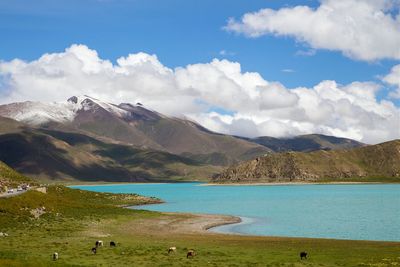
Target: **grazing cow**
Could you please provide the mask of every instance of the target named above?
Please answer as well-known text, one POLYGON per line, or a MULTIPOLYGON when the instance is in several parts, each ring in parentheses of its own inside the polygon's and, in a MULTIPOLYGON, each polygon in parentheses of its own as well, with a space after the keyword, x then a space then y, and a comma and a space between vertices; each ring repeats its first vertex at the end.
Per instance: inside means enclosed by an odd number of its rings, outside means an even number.
POLYGON ((52 257, 54 261, 58 260, 59 256, 57 252, 54 252, 53 255, 53 257, 52 257))
POLYGON ((168 254, 170 254, 172 252, 176 252, 176 247, 170 247, 168 250, 168 254))
POLYGON ((94 246, 91 250, 93 254, 96 254, 97 252, 96 246, 95 248, 94 246))
POLYGON ((187 258, 191 257, 192 258, 196 255, 194 250, 192 249, 190 250, 188 250, 187 254, 187 258))
POLYGON ((103 241, 99 240, 97 242, 96 240, 95 246, 96 244, 96 248, 104 246, 103 245, 103 241))
POLYGON ((116 247, 116 243, 114 241, 110 241, 110 247, 116 247))
POLYGON ((307 252, 306 252, 302 251, 304 252, 300 252, 300 256, 301 260, 306 259, 307 259, 307 252))

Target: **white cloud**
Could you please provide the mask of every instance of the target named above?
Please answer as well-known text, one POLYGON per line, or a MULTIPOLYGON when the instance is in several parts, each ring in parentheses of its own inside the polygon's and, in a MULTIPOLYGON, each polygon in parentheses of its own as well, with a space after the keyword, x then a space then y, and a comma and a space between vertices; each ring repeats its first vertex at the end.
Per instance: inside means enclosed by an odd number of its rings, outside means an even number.
MULTIPOLYGON (((173 116, 186 116, 195 120, 212 130, 229 134, 251 136, 268 135, 277 137, 311 133, 319 133, 353 138, 368 143, 373 143, 400 138, 400 109, 388 100, 378 101, 376 95, 382 85, 370 82, 355 82, 343 86, 333 81, 323 81, 311 88, 287 88, 282 84, 265 80, 258 72, 243 72, 239 63, 215 59, 208 63, 190 65, 173 69, 164 66, 155 55, 143 53, 132 54, 118 59, 116 64, 100 58, 96 52, 83 45, 73 45, 61 53, 46 54, 36 60, 28 62, 20 60, 0 61, 0 77, 3 77, 0 88, 0 102, 5 103, 28 100, 39 101, 64 101, 73 95, 87 95, 114 103, 129 102, 133 103, 140 102, 148 107, 173 116), (231 111, 225 114, 208 111, 214 107, 231 111)), ((396 80, 397 68, 393 68, 392 73, 383 79, 388 83, 397 85, 396 80)))
POLYGON ((219 55, 224 56, 233 56, 237 54, 234 52, 229 51, 225 50, 221 50, 220 52, 219 50, 219 55))
POLYGON ((280 71, 287 73, 293 73, 296 71, 292 69, 283 69, 280 71))
POLYGON ((310 57, 315 55, 316 54, 316 50, 314 49, 310 49, 306 50, 299 50, 294 54, 297 56, 301 56, 310 57))
POLYGON ((400 99, 400 64, 395 66, 394 66, 389 74, 383 78, 383 81, 395 87, 396 89, 397 90, 390 93, 391 97, 400 99))
MULTIPOLYGON (((266 8, 253 13, 245 13, 239 22, 231 17, 224 29, 254 38, 264 35, 290 36, 301 42, 305 43, 313 49, 325 49, 339 51, 349 57, 361 60, 370 61, 385 59, 400 59, 400 16, 398 10, 400 3, 396 0, 320 0, 321 4, 317 9, 306 6, 287 7, 276 10, 266 8)), ((314 55, 309 53, 298 52, 302 54, 314 55)))

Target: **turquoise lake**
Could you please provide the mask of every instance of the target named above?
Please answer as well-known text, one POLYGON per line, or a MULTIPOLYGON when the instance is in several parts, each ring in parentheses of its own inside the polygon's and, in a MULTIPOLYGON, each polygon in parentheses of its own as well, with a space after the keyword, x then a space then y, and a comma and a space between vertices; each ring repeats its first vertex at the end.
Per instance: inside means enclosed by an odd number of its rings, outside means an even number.
POLYGON ((133 184, 82 186, 71 186, 75 188, 100 192, 125 193, 135 193, 147 196, 154 196, 162 199, 167 202, 163 204, 142 206, 138 208, 157 211, 183 212, 232 215, 242 217, 243 223, 212 228, 212 231, 254 235, 304 237, 346 239, 400 241, 400 184, 311 185, 225 186, 203 186, 199 183, 175 183, 173 184, 133 184))

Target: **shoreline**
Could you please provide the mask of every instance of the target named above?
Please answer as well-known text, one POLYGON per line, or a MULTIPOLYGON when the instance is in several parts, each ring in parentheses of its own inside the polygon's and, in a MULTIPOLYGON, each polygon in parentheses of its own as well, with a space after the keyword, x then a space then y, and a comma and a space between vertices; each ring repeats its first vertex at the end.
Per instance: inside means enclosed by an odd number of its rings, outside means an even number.
MULTIPOLYGON (((120 182, 122 183, 116 182, 90 182, 92 183, 72 184, 66 184, 64 185, 68 187, 87 186, 101 186, 120 185, 129 185, 133 184, 138 185, 143 185, 150 184, 148 185, 155 184, 169 184, 169 182, 148 182, 150 183, 144 182, 120 182)), ((171 182, 171 184, 175 183, 176 182, 171 182)))
POLYGON ((237 216, 228 215, 212 214, 200 214, 190 213, 168 212, 164 212, 163 214, 171 215, 176 216, 185 216, 185 218, 176 222, 176 226, 179 228, 179 232, 181 233, 196 232, 204 234, 220 234, 220 233, 209 231, 210 230, 217 227, 227 225, 238 224, 242 222, 241 218, 237 216))
POLYGON ((161 212, 161 217, 136 221, 132 225, 132 221, 128 222, 124 225, 124 229, 132 227, 136 229, 139 227, 142 234, 148 234, 153 235, 157 233, 162 236, 169 235, 198 235, 206 237, 209 236, 223 236, 227 238, 231 237, 248 238, 255 238, 261 240, 312 240, 348 242, 388 243, 400 245, 400 241, 386 240, 349 239, 339 238, 317 237, 285 236, 256 235, 230 232, 224 232, 212 231, 213 228, 228 225, 242 223, 243 221, 240 217, 228 215, 202 214, 189 213, 167 212, 161 212))
POLYGON ((197 185, 199 186, 271 186, 290 185, 353 185, 374 184, 388 184, 390 183, 380 182, 256 182, 254 183, 205 183, 197 185))
MULTIPOLYGON (((233 215, 212 214, 208 214, 184 212, 157 212, 162 215, 160 218, 143 221, 140 226, 144 228, 151 229, 151 232, 158 232, 165 234, 166 231, 178 234, 195 234, 193 233, 211 235, 226 235, 228 236, 235 235, 251 237, 268 238, 285 238, 308 239, 317 239, 355 241, 378 242, 391 242, 400 243, 400 241, 380 240, 345 239, 341 239, 325 237, 307 237, 285 236, 278 236, 256 235, 226 231, 226 232, 211 231, 213 229, 220 226, 244 223, 244 221, 241 217, 233 215)), ((259 185, 277 186, 282 185, 306 185, 310 184, 321 185, 328 183, 312 183, 297 182, 293 183, 260 183, 238 184, 199 184, 196 186, 219 186, 228 185, 237 186, 246 185, 250 186, 259 185)), ((137 206, 143 206, 143 210, 146 210, 145 206, 150 205, 156 205, 164 203, 166 202, 158 198, 158 201, 137 205, 124 205, 120 207, 136 209, 137 206)), ((377 183, 373 182, 369 183, 361 182, 332 182, 328 184, 386 184, 384 183, 377 183)), ((148 183, 139 183, 142 184, 150 184, 148 183)))
MULTIPOLYGON (((320 237, 287 236, 256 235, 234 232, 223 232, 213 231, 211 230, 217 227, 245 223, 245 220, 240 216, 216 214, 190 213, 185 212, 159 212, 162 216, 160 218, 148 220, 143 220, 139 225, 144 228, 144 232, 148 231, 152 233, 155 231, 161 234, 169 233, 170 234, 198 234, 207 236, 208 235, 237 236, 251 238, 272 239, 276 240, 283 239, 312 240, 342 241, 365 242, 393 243, 400 244, 400 241, 386 240, 353 239, 338 238, 320 237)), ((162 203, 150 203, 144 205, 160 204, 162 203)))
POLYGON ((169 215, 181 215, 190 216, 186 220, 182 220, 176 223, 177 228, 178 228, 176 232, 180 234, 192 234, 194 233, 208 235, 238 236, 246 238, 274 239, 274 240, 283 239, 311 240, 343 241, 356 242, 364 242, 393 243, 400 244, 400 241, 386 240, 351 239, 340 238, 318 237, 288 236, 255 235, 232 232, 223 232, 211 231, 211 229, 221 226, 243 223, 242 218, 238 216, 224 215, 204 214, 182 213, 170 212, 172 213, 163 213, 169 215))
POLYGON ((81 186, 101 186, 124 185, 148 185, 167 184, 190 183, 197 183, 197 186, 265 186, 294 185, 352 185, 375 184, 393 184, 393 182, 356 182, 358 181, 350 182, 352 181, 346 182, 339 182, 341 181, 336 182, 332 181, 333 182, 253 182, 255 183, 250 182, 246 182, 242 183, 238 182, 224 183, 217 183, 197 181, 192 181, 178 182, 173 181, 169 182, 98 182, 66 184, 64 185, 71 188, 81 186))

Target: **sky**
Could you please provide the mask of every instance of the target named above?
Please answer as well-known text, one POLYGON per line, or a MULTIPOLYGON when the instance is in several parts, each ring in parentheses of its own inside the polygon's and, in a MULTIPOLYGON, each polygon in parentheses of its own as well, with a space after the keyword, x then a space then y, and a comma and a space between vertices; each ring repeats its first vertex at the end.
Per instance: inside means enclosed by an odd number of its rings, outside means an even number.
POLYGON ((266 135, 280 137, 312 133, 318 133, 351 138, 368 143, 375 143, 400 138, 400 0, 299 0, 295 1, 239 0, 202 1, 186 0, 1 0, 0 6, 0 103, 31 100, 38 101, 63 101, 73 94, 88 95, 113 102, 142 102, 148 107, 170 115, 190 118, 215 131, 251 137, 266 135))

